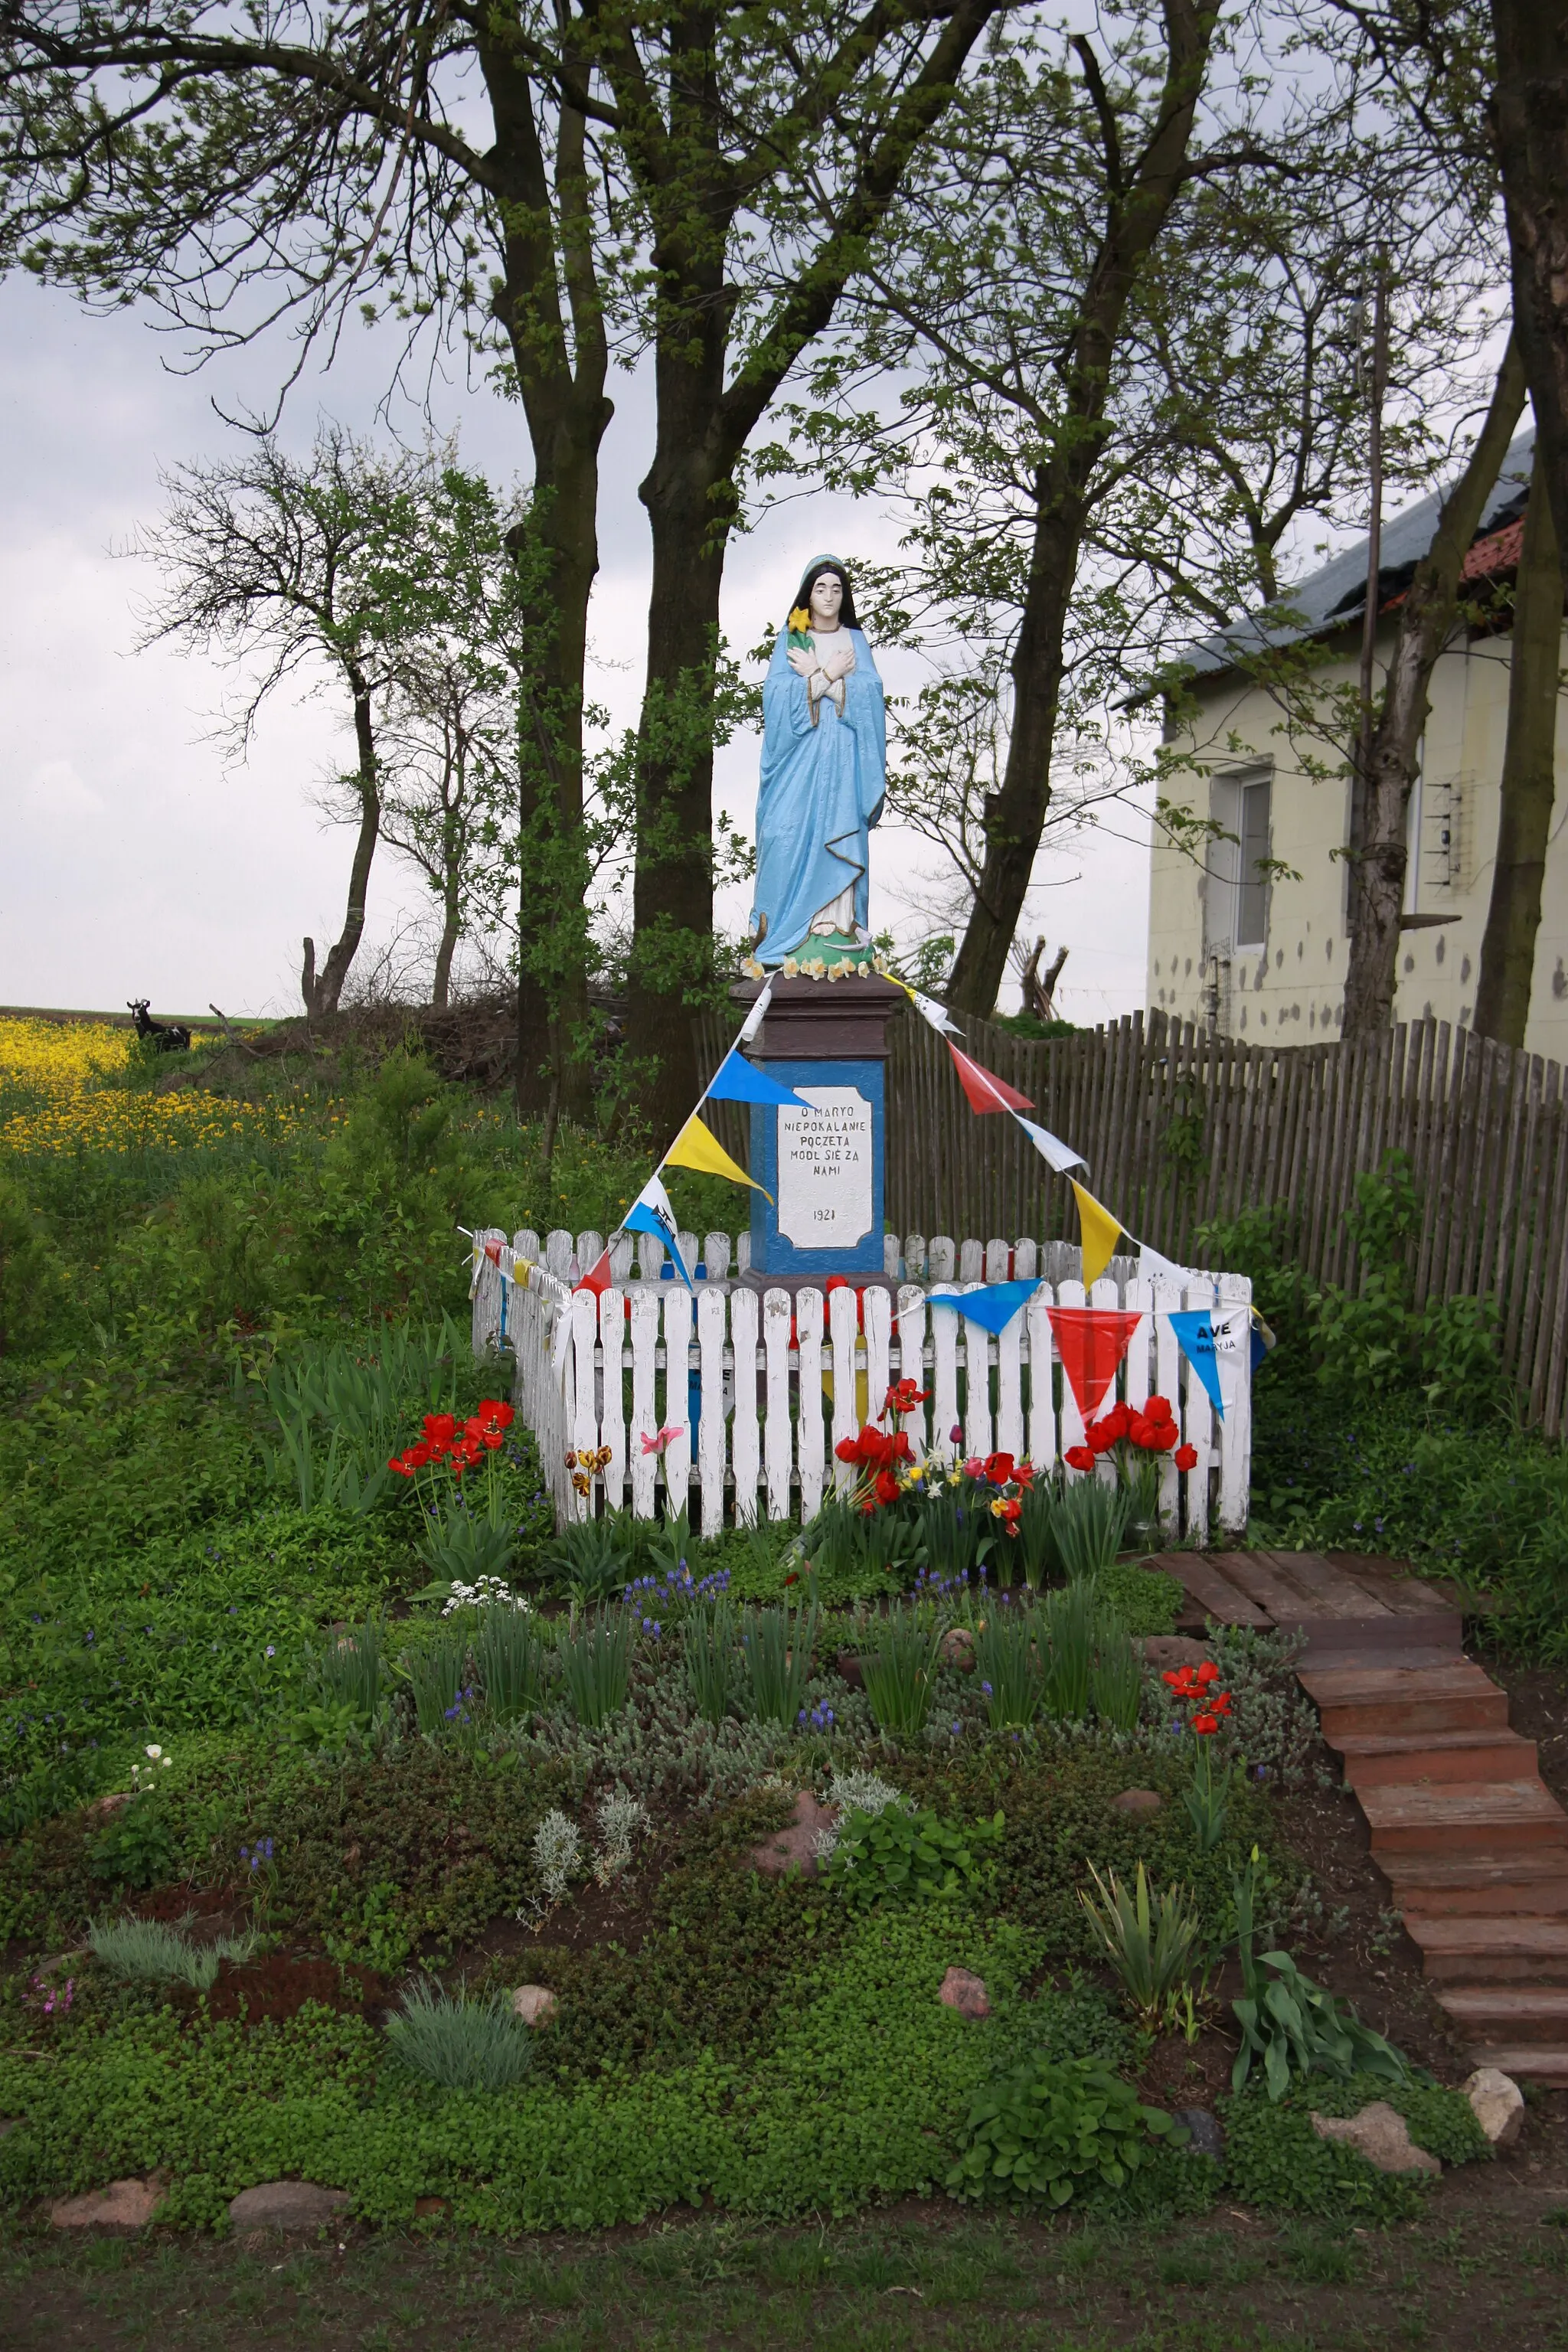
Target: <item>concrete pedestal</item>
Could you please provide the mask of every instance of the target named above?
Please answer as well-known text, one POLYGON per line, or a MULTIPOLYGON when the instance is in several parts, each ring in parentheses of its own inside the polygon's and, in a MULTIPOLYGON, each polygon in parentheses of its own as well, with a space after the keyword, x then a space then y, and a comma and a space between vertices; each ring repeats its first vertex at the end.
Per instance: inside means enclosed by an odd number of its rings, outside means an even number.
MULTIPOLYGON (((802 1097, 806 1108, 752 1106, 749 1171, 773 1199, 752 1194, 751 1274, 795 1289, 839 1275, 862 1287, 869 1277, 883 1282, 885 1084, 888 1023, 908 1004, 903 991, 878 975, 831 982, 779 977, 752 1055, 773 1076, 802 1097)), ((743 1006, 754 1001, 760 984, 747 982, 731 990, 732 1000, 743 1006)))

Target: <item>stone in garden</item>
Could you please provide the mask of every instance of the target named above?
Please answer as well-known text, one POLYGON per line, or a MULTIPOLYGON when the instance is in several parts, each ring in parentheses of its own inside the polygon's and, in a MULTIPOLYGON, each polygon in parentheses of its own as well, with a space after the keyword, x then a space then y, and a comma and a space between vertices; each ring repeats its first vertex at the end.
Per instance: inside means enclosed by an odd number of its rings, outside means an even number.
POLYGON ((819 1864, 815 1848, 818 1835, 837 1826, 837 1815, 834 1808, 819 1804, 810 1790, 802 1790, 796 1798, 792 1822, 754 1847, 750 1857, 751 1866, 763 1874, 781 1877, 795 1870, 805 1878, 816 1876, 819 1864))
POLYGON ((1152 1815, 1161 1810, 1163 1801, 1158 1792, 1146 1789, 1133 1788, 1122 1791, 1110 1801, 1112 1809, 1129 1814, 1142 1816, 1152 1815))
POLYGON ((116 2180, 99 2190, 56 2201, 50 2208, 50 2220, 54 2227, 65 2229, 89 2227, 141 2229, 151 2223, 163 2198, 164 2183, 156 2174, 145 2178, 116 2180))
POLYGON ((1141 1651, 1145 1667, 1152 1672, 1162 1672, 1203 1663, 1210 1654, 1210 1651, 1202 1641, 1180 1634, 1146 1636, 1133 1645, 1141 1651))
POLYGON ((1461 2087, 1486 2137, 1494 2147, 1508 2147, 1518 2138, 1524 2121, 1525 2103, 1518 2084, 1501 2070, 1489 2065, 1473 2072, 1461 2087))
POLYGON ((1219 2161, 1224 2158, 1225 2140, 1223 2131, 1216 2118, 1210 2111, 1195 2108, 1186 2108, 1173 2112, 1173 2123, 1186 2128, 1190 2136, 1185 2145, 1186 2151, 1219 2161))
POLYGON ((863 1687, 863 1673, 861 1660, 858 1653, 847 1650, 838 1653, 836 1662, 836 1668, 841 1679, 850 1687, 858 1689, 863 1687))
POLYGON ((298 2180, 279 2180, 255 2186, 237 2195, 228 2205, 229 2221, 237 2228, 291 2230, 313 2229, 335 2221, 350 2202, 348 2191, 298 2180))
POLYGON ((963 2016, 973 2019, 985 2019, 991 2012, 984 1982, 980 1977, 963 1968, 952 1966, 946 1970, 939 1993, 939 2000, 963 2016))
POLYGON ((1377 2100, 1348 2118, 1330 2118, 1313 2112, 1310 2120, 1319 2137, 1351 2146, 1376 2168, 1384 2173, 1440 2175, 1439 2159, 1413 2143, 1405 2119, 1386 2103, 1377 2100))
POLYGON ((511 2005, 514 2012, 524 2023, 532 2028, 548 2023, 557 2015, 560 2004, 557 1993, 547 1988, 532 1984, 517 1987, 511 1994, 511 2005))
POLYGON ((974 1644, 973 1633, 967 1627, 956 1626, 949 1629, 942 1636, 940 1646, 941 1659, 945 1665, 965 1673, 972 1671, 974 1664, 974 1644))

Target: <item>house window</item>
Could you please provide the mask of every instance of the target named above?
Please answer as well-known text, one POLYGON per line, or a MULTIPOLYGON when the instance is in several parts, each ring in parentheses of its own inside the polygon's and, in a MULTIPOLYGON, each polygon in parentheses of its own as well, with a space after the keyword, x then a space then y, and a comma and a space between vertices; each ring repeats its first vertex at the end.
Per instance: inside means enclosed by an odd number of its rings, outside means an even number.
POLYGON ((1270 854, 1272 769, 1268 763, 1214 778, 1213 814, 1225 837, 1211 842, 1205 891, 1205 950, 1209 954, 1224 956, 1263 948, 1267 940, 1268 888, 1266 863, 1270 854))
POLYGON ((1271 779, 1264 778, 1239 785, 1239 873, 1237 896, 1237 947, 1241 948, 1261 947, 1267 939, 1268 878, 1262 865, 1269 854, 1271 779))

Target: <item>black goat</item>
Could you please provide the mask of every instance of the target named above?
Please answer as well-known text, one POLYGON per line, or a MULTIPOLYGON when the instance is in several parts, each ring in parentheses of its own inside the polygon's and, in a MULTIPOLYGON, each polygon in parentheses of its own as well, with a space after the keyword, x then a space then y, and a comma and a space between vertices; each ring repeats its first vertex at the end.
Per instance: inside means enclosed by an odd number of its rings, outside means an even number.
POLYGON ((127 1001, 138 1038, 153 1040, 159 1053, 189 1050, 192 1042, 190 1029, 183 1024, 155 1022, 149 1015, 149 1000, 127 1001))

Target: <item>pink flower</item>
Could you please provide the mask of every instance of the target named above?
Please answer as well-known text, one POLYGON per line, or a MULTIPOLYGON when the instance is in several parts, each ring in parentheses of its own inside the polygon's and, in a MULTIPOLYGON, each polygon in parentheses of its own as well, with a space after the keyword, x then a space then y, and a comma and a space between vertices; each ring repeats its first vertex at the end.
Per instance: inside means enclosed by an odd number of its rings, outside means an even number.
POLYGON ((645 1456, 662 1456, 667 1451, 669 1444, 683 1434, 685 1424, 661 1426, 653 1435, 643 1434, 641 1438, 642 1452, 645 1456))

